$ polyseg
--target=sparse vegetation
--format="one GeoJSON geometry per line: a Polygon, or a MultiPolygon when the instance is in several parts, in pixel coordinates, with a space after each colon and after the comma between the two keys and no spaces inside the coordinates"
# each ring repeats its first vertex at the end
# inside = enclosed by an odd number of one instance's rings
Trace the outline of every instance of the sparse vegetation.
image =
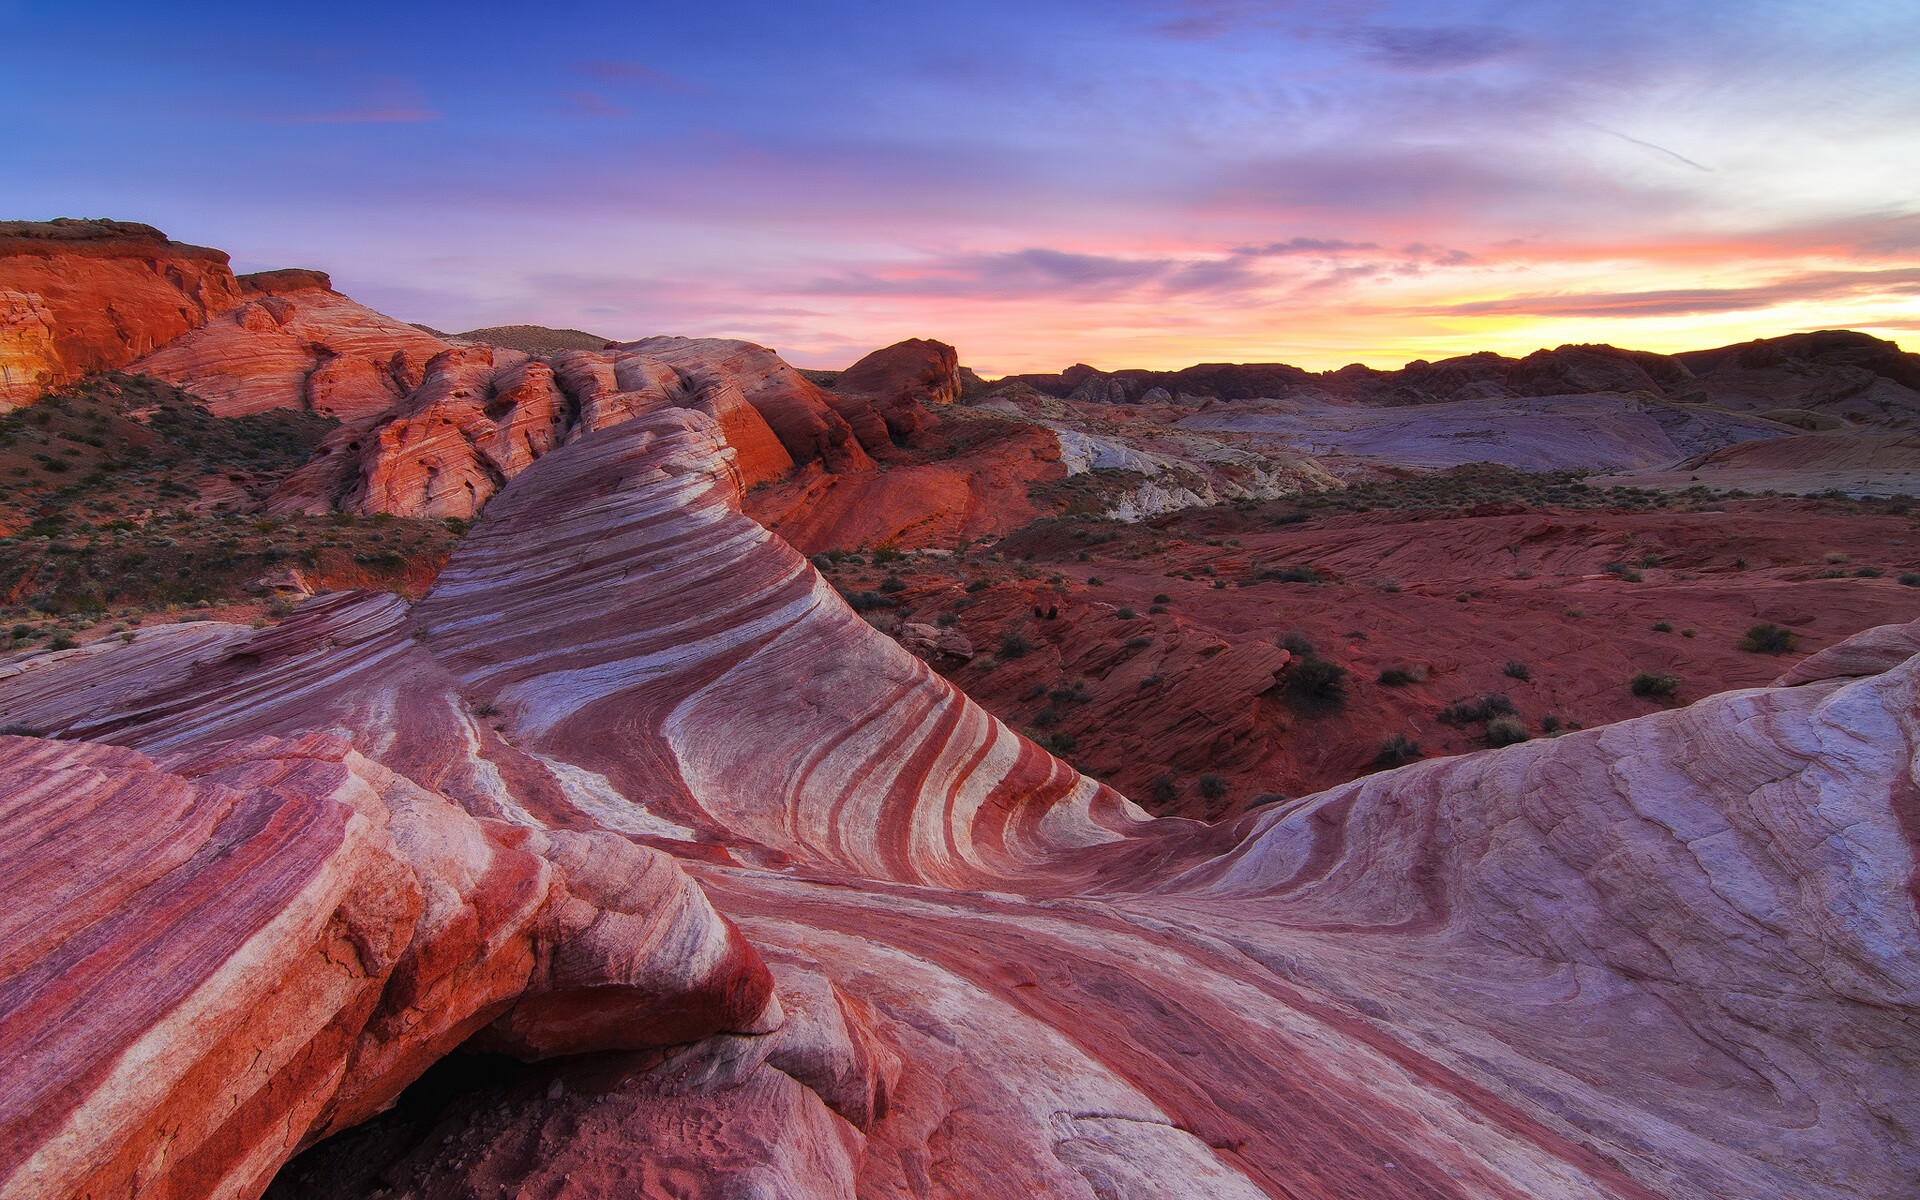
{"type": "Polygon", "coordinates": [[[1306,715],[1321,716],[1330,714],[1343,708],[1347,700],[1346,679],[1348,669],[1309,653],[1289,665],[1283,677],[1282,695],[1291,706],[1306,715]]]}
{"type": "Polygon", "coordinates": [[[1676,696],[1681,685],[1681,680],[1675,675],[1664,673],[1641,672],[1634,675],[1629,684],[1632,695],[1646,699],[1668,700],[1676,696]]]}
{"type": "Polygon", "coordinates": [[[1530,669],[1526,664],[1516,660],[1508,660],[1503,669],[1503,673],[1508,677],[1523,682],[1528,682],[1532,679],[1530,669]]]}
{"type": "Polygon", "coordinates": [[[1780,655],[1794,651],[1797,645],[1797,636],[1790,631],[1776,624],[1767,623],[1751,626],[1740,640],[1739,647],[1748,652],[1780,655]]]}
{"type": "Polygon", "coordinates": [[[1020,659],[1033,650],[1033,644],[1018,630],[1005,632],[999,640],[999,656],[1004,659],[1020,659]]]}
{"type": "Polygon", "coordinates": [[[1424,758],[1424,752],[1418,743],[1404,735],[1395,735],[1384,742],[1372,762],[1373,766],[1381,768],[1393,768],[1424,758]]]}
{"type": "Polygon", "coordinates": [[[1486,729],[1486,739],[1489,747],[1498,748],[1515,744],[1529,740],[1530,735],[1520,721],[1511,717],[1499,717],[1488,722],[1486,729]]]}
{"type": "Polygon", "coordinates": [[[1435,718],[1439,723],[1457,726],[1488,721],[1497,717],[1517,715],[1517,709],[1506,695],[1495,694],[1481,697],[1476,700],[1457,701],[1441,709],[1435,718]]]}

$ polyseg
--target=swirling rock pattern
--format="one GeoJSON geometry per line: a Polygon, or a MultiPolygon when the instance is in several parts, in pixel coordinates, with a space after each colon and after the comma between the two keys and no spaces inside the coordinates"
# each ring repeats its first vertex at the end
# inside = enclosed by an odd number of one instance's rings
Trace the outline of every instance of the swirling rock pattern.
{"type": "MultiPolygon", "coordinates": [[[[456,800],[489,844],[543,863],[594,916],[541,926],[558,949],[527,974],[506,1018],[483,1005],[481,1043],[531,1055],[600,1048],[474,1095],[379,1183],[432,1197],[524,1188],[550,1195],[1560,1197],[1899,1195],[1920,1172],[1920,934],[1915,911],[1917,659],[1874,671],[1722,695],[1618,725],[1377,775],[1217,826],[1157,820],[1018,737],[848,610],[800,556],[740,513],[737,459],[711,416],[669,406],[583,436],[520,471],[417,607],[376,595],[319,598],[282,626],[257,632],[189,626],[31,664],[0,681],[0,718],[130,750],[19,742],[39,754],[158,755],[194,763],[261,736],[335,738],[423,796],[456,800]],[[565,947],[574,946],[649,1006],[663,1048],[626,1035],[565,947]]],[[[426,1036],[360,1090],[377,1098],[444,1044],[426,1036]]],[[[7,1127],[26,1153],[54,1143],[29,1121],[7,1127]]],[[[335,1128],[369,1106],[339,1103],[308,1129],[335,1128]]],[[[163,1025],[161,1005],[127,1020],[163,1025]]]]}

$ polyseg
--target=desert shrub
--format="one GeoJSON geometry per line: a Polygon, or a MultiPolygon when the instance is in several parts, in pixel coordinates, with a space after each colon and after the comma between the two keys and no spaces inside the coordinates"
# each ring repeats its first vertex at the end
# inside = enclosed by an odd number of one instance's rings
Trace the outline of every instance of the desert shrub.
{"type": "Polygon", "coordinates": [[[1282,793],[1260,793],[1248,803],[1248,809],[1286,802],[1289,798],[1282,793]]]}
{"type": "Polygon", "coordinates": [[[1901,574],[1898,579],[1899,583],[1905,586],[1912,587],[1920,587],[1920,573],[1914,573],[1910,572],[1901,574]]]}
{"type": "Polygon", "coordinates": [[[1283,697],[1297,710],[1310,715],[1327,715],[1343,708],[1347,698],[1346,683],[1347,669],[1324,659],[1309,655],[1298,660],[1287,668],[1282,687],[1283,697]]]}
{"type": "Polygon", "coordinates": [[[1122,606],[1115,613],[1116,618],[1125,621],[1130,621],[1138,618],[1138,613],[1130,607],[1122,606]]]}
{"type": "Polygon", "coordinates": [[[893,600],[875,591],[865,591],[841,593],[847,604],[856,612],[863,613],[897,606],[893,600]]]}
{"type": "Polygon", "coordinates": [[[1404,735],[1395,735],[1385,741],[1373,761],[1373,766],[1385,768],[1397,767],[1424,757],[1424,752],[1418,744],[1404,735]]]}
{"type": "Polygon", "coordinates": [[[1489,747],[1497,748],[1515,744],[1529,740],[1529,734],[1519,720],[1509,717],[1501,717],[1488,722],[1486,729],[1486,736],[1489,747]]]}
{"type": "Polygon", "coordinates": [[[1165,593],[1157,593],[1153,598],[1153,603],[1159,605],[1165,605],[1171,603],[1171,596],[1165,593]]]}
{"type": "Polygon", "coordinates": [[[935,622],[938,627],[949,628],[957,626],[959,618],[956,612],[944,612],[936,616],[935,622]]]}
{"type": "Polygon", "coordinates": [[[1673,674],[1641,672],[1634,675],[1629,685],[1632,694],[1638,697],[1650,699],[1669,699],[1677,694],[1681,681],[1673,674]]]}
{"type": "Polygon", "coordinates": [[[1160,686],[1163,682],[1163,678],[1158,672],[1143,678],[1138,685],[1138,690],[1144,690],[1160,686]]]}
{"type": "Polygon", "coordinates": [[[1683,628],[1680,632],[1682,637],[1691,639],[1697,636],[1697,630],[1690,628],[1683,628]]]}
{"type": "Polygon", "coordinates": [[[46,644],[49,650],[57,651],[75,648],[77,644],[74,639],[64,633],[58,633],[46,644]]]}
{"type": "Polygon", "coordinates": [[[1530,668],[1525,664],[1517,660],[1509,660],[1503,668],[1503,672],[1506,676],[1522,682],[1530,681],[1531,677],[1530,668]]]}
{"type": "Polygon", "coordinates": [[[1382,591],[1390,593],[1398,593],[1402,591],[1402,584],[1397,578],[1385,577],[1376,582],[1375,586],[1382,591]]]}
{"type": "Polygon", "coordinates": [[[1019,659],[1033,650],[1033,645],[1020,631],[1007,631],[999,641],[999,656],[1007,659],[1019,659]]]}
{"type": "Polygon", "coordinates": [[[1036,713],[1031,723],[1037,728],[1046,729],[1059,725],[1060,716],[1056,709],[1050,706],[1036,713]]]}
{"type": "Polygon", "coordinates": [[[43,736],[43,731],[35,727],[22,724],[8,724],[0,727],[0,736],[38,737],[43,736]]]}
{"type": "Polygon", "coordinates": [[[1104,580],[1098,576],[1090,576],[1087,580],[1087,585],[1096,587],[1104,585],[1104,580]]]}
{"type": "Polygon", "coordinates": [[[1383,668],[1379,673],[1376,682],[1385,686],[1395,687],[1406,686],[1419,681],[1413,669],[1397,667],[1383,668]]]}
{"type": "Polygon", "coordinates": [[[1048,694],[1051,700],[1057,703],[1088,703],[1093,698],[1085,680],[1079,680],[1070,685],[1062,685],[1051,690],[1048,694]]]}
{"type": "Polygon", "coordinates": [[[883,594],[895,594],[904,590],[906,586],[905,581],[895,574],[888,574],[879,585],[878,590],[883,594]]]}
{"type": "Polygon", "coordinates": [[[1151,781],[1148,792],[1150,799],[1158,805],[1164,806],[1172,804],[1178,797],[1178,784],[1171,776],[1162,774],[1151,781]]]}
{"type": "Polygon", "coordinates": [[[1671,623],[1663,620],[1655,623],[1651,626],[1652,631],[1663,633],[1673,633],[1673,627],[1671,623]]]}
{"type": "Polygon", "coordinates": [[[883,544],[873,549],[871,553],[872,561],[877,565],[887,564],[899,561],[903,556],[899,549],[889,544],[883,544]]]}
{"type": "Polygon", "coordinates": [[[484,718],[498,715],[500,710],[490,702],[483,702],[472,707],[473,715],[484,718]]]}
{"type": "Polygon", "coordinates": [[[1216,774],[1205,774],[1197,781],[1197,789],[1203,798],[1210,801],[1217,801],[1224,798],[1228,794],[1229,788],[1228,782],[1222,777],[1216,774]]]}
{"type": "Polygon", "coordinates": [[[1153,639],[1147,636],[1136,636],[1127,639],[1123,644],[1124,649],[1136,651],[1152,645],[1153,639]]]}
{"type": "Polygon", "coordinates": [[[1879,568],[1871,566],[1864,566],[1857,569],[1854,573],[1856,577],[1865,578],[1878,578],[1883,576],[1883,571],[1879,568]]]}
{"type": "Polygon", "coordinates": [[[1476,700],[1459,701],[1442,708],[1435,718],[1442,723],[1456,726],[1487,721],[1497,717],[1509,717],[1517,715],[1517,710],[1507,696],[1497,694],[1482,697],[1476,700]]]}
{"type": "Polygon", "coordinates": [[[1849,557],[1846,553],[1832,552],[1825,555],[1825,562],[1831,565],[1845,564],[1849,561],[1849,557]]]}
{"type": "Polygon", "coordinates": [[[1289,631],[1279,636],[1277,640],[1278,645],[1297,657],[1314,657],[1317,652],[1315,645],[1306,635],[1298,631],[1289,631]]]}
{"type": "Polygon", "coordinates": [[[1317,582],[1317,576],[1311,568],[1297,566],[1264,570],[1260,572],[1258,579],[1285,582],[1308,583],[1317,582]]]}
{"type": "Polygon", "coordinates": [[[1797,645],[1797,637],[1790,631],[1776,624],[1766,623],[1750,627],[1739,642],[1739,647],[1745,651],[1777,655],[1793,651],[1797,645]]]}
{"type": "Polygon", "coordinates": [[[985,578],[976,578],[967,584],[965,590],[968,593],[976,593],[992,586],[991,581],[985,578]]]}
{"type": "Polygon", "coordinates": [[[1041,743],[1049,751],[1056,754],[1069,754],[1077,748],[1077,739],[1071,734],[1057,732],[1046,736],[1041,743]]]}
{"type": "Polygon", "coordinates": [[[1540,719],[1540,727],[1543,732],[1552,734],[1560,730],[1562,726],[1562,720],[1557,715],[1547,714],[1540,719]]]}

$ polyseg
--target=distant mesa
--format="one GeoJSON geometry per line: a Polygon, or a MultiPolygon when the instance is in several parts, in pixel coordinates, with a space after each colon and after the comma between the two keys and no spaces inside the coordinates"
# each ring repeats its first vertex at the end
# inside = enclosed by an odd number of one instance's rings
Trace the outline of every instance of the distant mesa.
{"type": "Polygon", "coordinates": [[[556,328],[527,324],[516,324],[481,328],[451,335],[456,340],[475,342],[531,354],[554,354],[569,350],[599,351],[615,346],[615,340],[576,329],[556,328]]]}

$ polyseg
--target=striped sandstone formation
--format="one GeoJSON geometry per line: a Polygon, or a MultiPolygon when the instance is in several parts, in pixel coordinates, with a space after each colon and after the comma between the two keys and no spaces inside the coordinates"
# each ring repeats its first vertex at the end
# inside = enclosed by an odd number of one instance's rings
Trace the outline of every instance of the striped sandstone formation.
{"type": "Polygon", "coordinates": [[[1592,1197],[1897,1195],[1920,1170],[1920,939],[1914,896],[1920,658],[1895,661],[1896,636],[1783,687],[1731,692],[1619,725],[1384,773],[1214,826],[1158,820],[1025,741],[852,613],[797,553],[740,513],[740,458],[710,414],[671,404],[574,438],[516,474],[418,606],[371,594],[320,598],[266,631],[188,624],[28,661],[0,680],[0,718],[62,739],[8,741],[0,792],[44,796],[8,839],[23,930],[60,929],[60,941],[13,941],[0,1017],[43,1057],[0,1078],[0,1178],[55,1159],[98,1172],[155,1144],[138,1125],[83,1122],[94,1138],[78,1150],[28,1088],[121,1113],[125,1065],[157,1053],[178,1075],[143,1074],[142,1121],[203,1123],[201,1080],[234,1077],[173,989],[197,985],[278,1034],[290,1086],[235,1089],[235,1131],[278,1118],[278,1141],[202,1135],[192,1156],[145,1163],[139,1194],[201,1194],[203,1178],[254,1191],[278,1156],[373,1109],[465,1032],[522,1057],[595,1050],[482,1087],[352,1194],[816,1196],[1592,1197]],[[323,838],[270,873],[284,892],[143,887],[116,877],[111,847],[171,838],[196,872],[250,838],[114,810],[111,779],[35,793],[37,762],[146,773],[175,800],[137,802],[138,812],[193,812],[196,804],[331,814],[323,838]],[[533,968],[507,970],[468,940],[450,971],[404,897],[487,877],[391,833],[407,804],[422,828],[567,883],[552,926],[530,917],[533,968]],[[182,949],[183,975],[135,959],[61,1009],[35,1008],[92,938],[266,927],[295,909],[271,956],[182,949]],[[280,963],[338,961],[336,1014],[322,1018],[280,963]],[[480,976],[459,1004],[422,1006],[400,972],[414,946],[448,989],[480,976]],[[86,819],[85,856],[64,859],[36,839],[53,821],[86,819]],[[348,957],[309,950],[334,928],[371,929],[348,957]],[[292,901],[326,878],[333,905],[292,901]]]}

